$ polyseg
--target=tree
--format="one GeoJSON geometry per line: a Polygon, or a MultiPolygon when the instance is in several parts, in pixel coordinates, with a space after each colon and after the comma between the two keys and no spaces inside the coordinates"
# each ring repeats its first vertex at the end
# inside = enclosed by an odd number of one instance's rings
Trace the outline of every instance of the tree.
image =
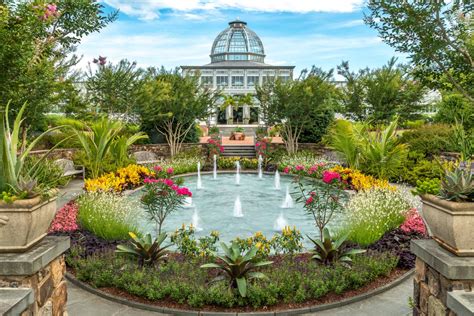
{"type": "Polygon", "coordinates": [[[115,114],[125,114],[124,117],[130,117],[128,114],[132,113],[136,104],[136,100],[138,96],[137,92],[141,83],[141,78],[143,74],[143,70],[136,67],[136,62],[131,62],[125,59],[121,60],[118,64],[106,63],[105,57],[99,57],[99,59],[94,59],[93,64],[99,68],[93,72],[90,62],[89,64],[85,82],[88,96],[94,108],[96,113],[115,114]]]}
{"type": "Polygon", "coordinates": [[[436,122],[450,124],[454,124],[457,122],[461,122],[466,130],[469,130],[474,127],[474,107],[471,106],[466,98],[461,95],[457,93],[443,93],[442,100],[438,105],[438,110],[434,119],[436,122]]]}
{"type": "Polygon", "coordinates": [[[348,84],[343,88],[342,99],[344,113],[350,118],[360,121],[369,120],[376,124],[385,124],[389,122],[397,115],[401,121],[417,119],[424,105],[421,101],[426,91],[422,85],[411,78],[409,70],[405,65],[396,65],[397,58],[392,58],[383,67],[375,69],[365,69],[358,72],[357,74],[350,71],[348,62],[343,62],[338,68],[338,73],[346,78],[348,84]]]}
{"type": "Polygon", "coordinates": [[[383,40],[398,51],[408,55],[415,68],[415,75],[419,80],[435,89],[455,89],[473,104],[474,100],[474,24],[473,20],[474,2],[461,0],[449,1],[445,0],[437,1],[387,1],[369,0],[368,5],[370,12],[365,18],[366,23],[378,31],[383,40]]]}
{"type": "MultiPolygon", "coordinates": [[[[298,143],[301,135],[305,129],[316,128],[314,117],[326,111],[332,111],[335,103],[335,97],[337,92],[335,86],[329,81],[332,76],[332,72],[324,72],[319,69],[314,69],[306,76],[302,77],[298,80],[283,82],[280,79],[273,82],[268,82],[261,87],[257,87],[257,98],[260,103],[262,113],[267,124],[274,125],[278,124],[282,126],[281,133],[288,153],[292,154],[298,152],[298,143]]],[[[317,126],[324,131],[327,127],[327,125],[317,126]]]]}
{"type": "Polygon", "coordinates": [[[365,102],[365,93],[366,91],[363,78],[365,77],[369,69],[364,69],[360,70],[356,73],[350,71],[349,65],[349,61],[343,61],[341,65],[337,67],[337,73],[345,78],[346,83],[341,89],[342,91],[340,100],[342,105],[342,112],[348,117],[353,120],[362,121],[367,118],[367,106],[365,102]]]}
{"type": "Polygon", "coordinates": [[[22,133],[25,141],[27,128],[38,124],[43,120],[43,115],[56,100],[57,93],[71,66],[79,60],[74,57],[67,57],[84,36],[100,30],[115,19],[116,13],[102,15],[103,6],[95,1],[87,0],[59,0],[54,3],[49,3],[43,0],[29,1],[2,0],[0,4],[0,83],[0,104],[5,104],[11,100],[11,108],[14,113],[18,113],[22,105],[27,102],[27,108],[24,127],[22,133]]]}
{"type": "Polygon", "coordinates": [[[173,158],[181,150],[182,144],[198,120],[204,120],[215,110],[218,94],[207,88],[203,87],[198,84],[199,81],[197,76],[182,76],[177,70],[170,72],[163,70],[149,69],[145,77],[144,82],[140,89],[138,100],[138,112],[142,126],[150,126],[163,135],[170,148],[170,153],[173,158]]]}

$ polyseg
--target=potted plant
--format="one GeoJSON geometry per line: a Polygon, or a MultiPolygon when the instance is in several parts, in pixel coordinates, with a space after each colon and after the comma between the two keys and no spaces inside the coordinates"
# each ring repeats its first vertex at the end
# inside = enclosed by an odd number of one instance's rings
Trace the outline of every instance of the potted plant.
{"type": "Polygon", "coordinates": [[[235,140],[243,140],[245,139],[244,128],[237,126],[233,131],[233,135],[235,140]]]}
{"type": "Polygon", "coordinates": [[[473,177],[468,169],[457,168],[453,171],[446,171],[445,176],[441,183],[441,187],[437,196],[428,192],[420,192],[423,205],[423,216],[434,240],[436,240],[442,247],[459,256],[474,256],[474,234],[471,233],[474,226],[474,186],[473,177]]]}
{"type": "Polygon", "coordinates": [[[48,133],[62,127],[57,127],[50,129],[31,141],[25,149],[20,151],[21,145],[19,139],[23,113],[26,105],[22,106],[13,123],[11,130],[8,117],[9,103],[4,111],[0,111],[0,190],[2,194],[0,202],[0,252],[20,252],[25,251],[45,237],[56,212],[56,191],[42,186],[37,183],[37,173],[40,165],[53,148],[32,166],[25,164],[26,158],[37,143],[48,133]]]}

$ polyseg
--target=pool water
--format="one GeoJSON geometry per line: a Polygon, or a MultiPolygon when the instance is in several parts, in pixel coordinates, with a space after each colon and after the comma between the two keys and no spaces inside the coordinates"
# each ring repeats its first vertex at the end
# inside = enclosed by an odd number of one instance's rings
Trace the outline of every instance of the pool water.
{"type": "MultiPolygon", "coordinates": [[[[184,225],[196,224],[196,217],[198,217],[196,233],[197,237],[207,235],[214,230],[219,231],[221,241],[227,242],[237,237],[244,238],[250,237],[256,232],[261,232],[269,239],[281,230],[282,222],[282,215],[288,226],[295,226],[303,235],[318,236],[312,217],[305,212],[301,203],[294,202],[293,208],[283,208],[287,186],[294,199],[297,189],[290,176],[281,176],[280,180],[281,186],[280,190],[275,189],[274,176],[265,174],[260,180],[257,174],[248,174],[242,173],[240,177],[240,185],[236,185],[235,174],[218,174],[215,180],[212,175],[202,175],[202,189],[197,189],[197,176],[184,177],[184,186],[188,187],[193,193],[192,206],[180,209],[168,216],[163,226],[163,230],[169,233],[184,225]],[[235,217],[234,210],[235,199],[240,196],[242,217],[235,217]],[[279,218],[280,225],[276,225],[279,218]]],[[[155,223],[147,218],[143,209],[142,230],[155,234],[155,223]]],[[[330,226],[336,226],[341,220],[336,215],[330,226]]],[[[133,198],[139,200],[141,191],[134,193],[133,198]]],[[[308,241],[303,243],[308,246],[308,241]]]]}

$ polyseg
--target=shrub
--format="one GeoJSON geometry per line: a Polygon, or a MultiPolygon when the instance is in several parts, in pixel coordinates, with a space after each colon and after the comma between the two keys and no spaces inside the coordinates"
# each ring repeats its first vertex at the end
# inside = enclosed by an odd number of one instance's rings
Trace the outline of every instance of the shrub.
{"type": "Polygon", "coordinates": [[[423,181],[429,179],[441,179],[443,174],[443,170],[442,166],[438,161],[434,160],[421,159],[417,161],[409,160],[402,170],[404,171],[400,173],[400,180],[407,183],[411,185],[416,185],[419,180],[423,181]]]}
{"type": "Polygon", "coordinates": [[[453,132],[452,128],[450,126],[441,124],[434,124],[432,125],[423,125],[422,127],[412,130],[404,132],[400,138],[400,142],[408,145],[410,151],[415,151],[421,153],[426,157],[432,157],[440,154],[440,152],[449,151],[456,151],[456,145],[451,143],[450,138],[453,132]]]}
{"type": "Polygon", "coordinates": [[[375,188],[367,191],[360,191],[350,200],[347,206],[347,229],[349,233],[349,240],[358,243],[359,245],[366,246],[375,242],[379,239],[387,232],[400,226],[403,222],[410,207],[409,203],[399,191],[395,191],[384,189],[375,188]]]}
{"type": "Polygon", "coordinates": [[[271,241],[271,245],[275,252],[275,253],[288,254],[294,254],[303,251],[303,246],[302,242],[303,238],[301,232],[294,227],[285,226],[282,231],[281,234],[277,234],[272,237],[271,241]]]}
{"type": "Polygon", "coordinates": [[[80,226],[100,237],[107,240],[124,240],[128,238],[130,232],[135,232],[139,231],[138,226],[138,216],[137,211],[138,205],[130,200],[128,197],[118,195],[114,193],[85,193],[76,200],[79,206],[78,215],[78,219],[80,226]]]}
{"type": "Polygon", "coordinates": [[[161,245],[167,237],[166,233],[159,234],[156,239],[152,239],[151,234],[147,234],[142,238],[137,236],[133,233],[129,232],[131,239],[131,246],[125,245],[118,245],[115,253],[123,254],[123,255],[138,259],[138,263],[140,267],[147,265],[152,266],[159,262],[164,260],[169,253],[168,249],[172,244],[162,247],[161,245]]]}
{"type": "Polygon", "coordinates": [[[215,231],[212,231],[209,236],[205,236],[201,237],[196,240],[195,233],[195,228],[192,226],[188,226],[188,227],[184,225],[180,228],[176,229],[176,231],[170,236],[172,244],[175,244],[179,252],[184,255],[188,257],[212,257],[217,250],[216,244],[219,240],[219,232],[215,231]]]}
{"type": "Polygon", "coordinates": [[[267,257],[270,253],[272,245],[270,240],[260,232],[256,232],[254,235],[245,239],[239,238],[238,237],[231,241],[232,244],[238,245],[241,251],[247,251],[254,247],[257,249],[257,255],[260,257],[267,257]]]}

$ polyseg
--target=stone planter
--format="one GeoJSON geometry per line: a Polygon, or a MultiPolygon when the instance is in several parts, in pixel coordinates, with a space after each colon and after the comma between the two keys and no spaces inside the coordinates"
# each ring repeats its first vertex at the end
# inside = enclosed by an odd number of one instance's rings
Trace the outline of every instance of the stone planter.
{"type": "Polygon", "coordinates": [[[24,252],[39,242],[47,235],[47,231],[56,213],[56,196],[44,202],[39,196],[31,199],[19,200],[12,203],[6,203],[0,200],[0,253],[11,252],[24,252]]]}
{"type": "Polygon", "coordinates": [[[458,256],[474,256],[474,235],[472,232],[474,225],[474,203],[465,202],[461,203],[443,200],[433,195],[422,195],[423,211],[423,216],[429,229],[430,229],[432,236],[439,244],[439,245],[458,256]]]}

